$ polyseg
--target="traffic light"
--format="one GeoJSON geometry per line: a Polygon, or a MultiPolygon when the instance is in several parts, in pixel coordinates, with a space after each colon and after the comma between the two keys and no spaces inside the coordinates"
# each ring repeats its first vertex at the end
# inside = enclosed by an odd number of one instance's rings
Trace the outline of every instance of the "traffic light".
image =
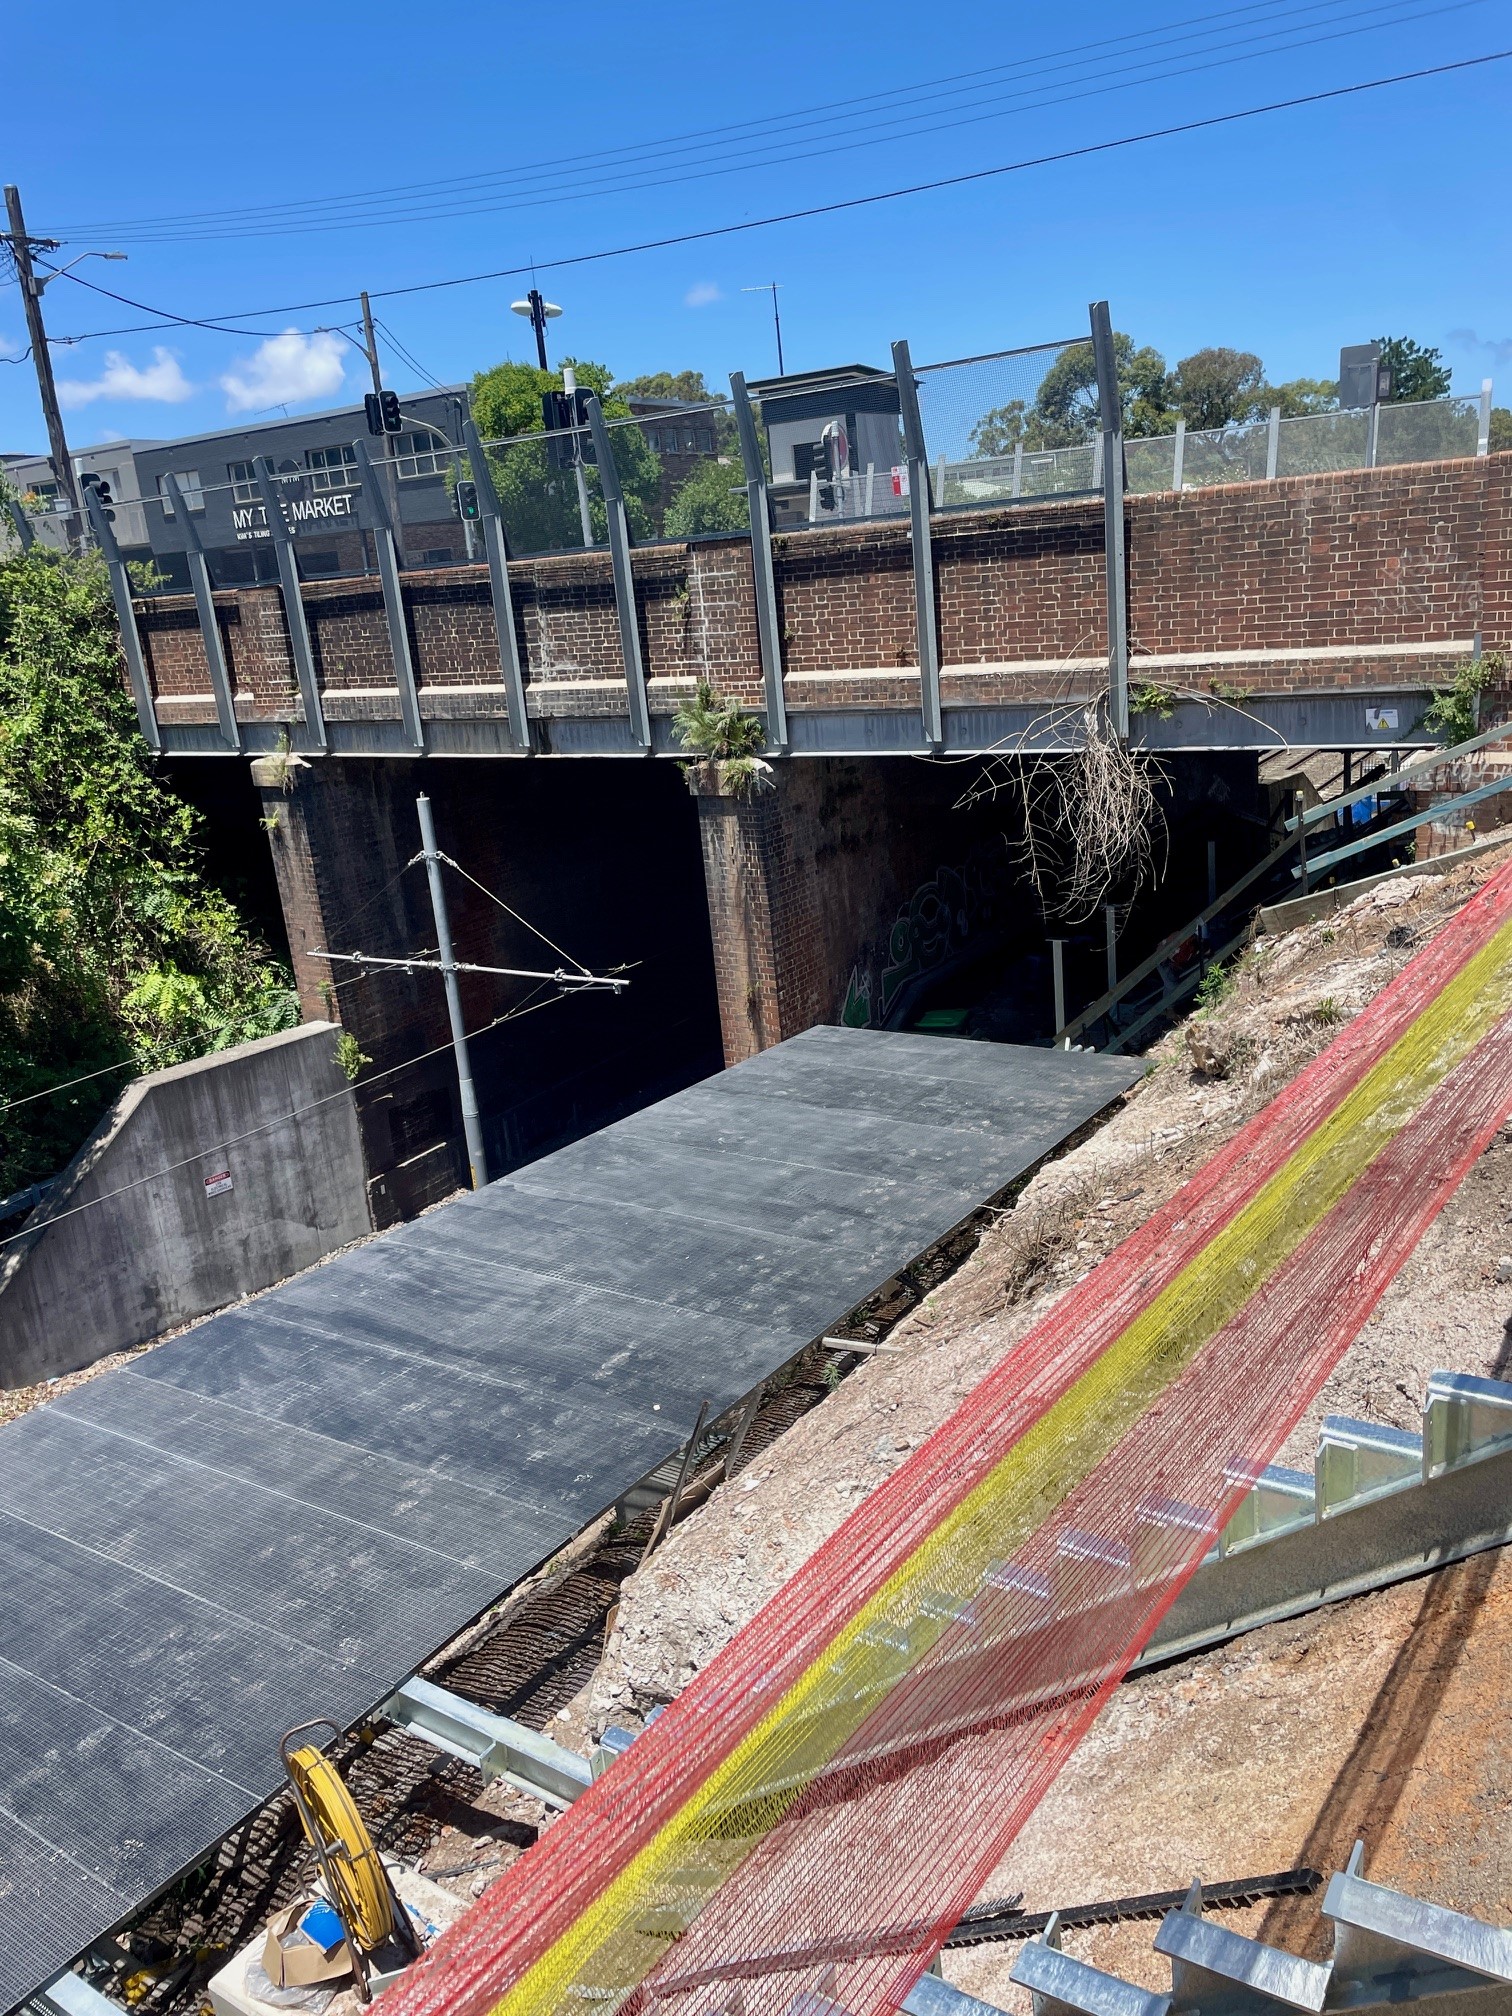
{"type": "Polygon", "coordinates": [[[596,451],[588,425],[586,389],[579,387],[573,394],[551,389],[542,394],[543,427],[548,435],[548,454],[553,467],[571,468],[578,463],[596,465],[596,451]]]}
{"type": "Polygon", "coordinates": [[[84,489],[94,491],[102,508],[103,514],[107,522],[114,522],[116,514],[112,507],[114,500],[108,481],[95,472],[81,472],[81,482],[84,489]]]}
{"type": "Polygon", "coordinates": [[[459,518],[465,521],[476,521],[480,516],[477,486],[472,480],[458,480],[456,488],[456,506],[459,518]]]}
{"type": "Polygon", "coordinates": [[[384,432],[379,394],[371,392],[364,396],[364,406],[367,429],[370,434],[376,436],[384,432]]]}
{"type": "Polygon", "coordinates": [[[401,431],[402,423],[398,395],[390,390],[367,393],[364,398],[364,408],[367,428],[370,434],[377,436],[401,431]]]}

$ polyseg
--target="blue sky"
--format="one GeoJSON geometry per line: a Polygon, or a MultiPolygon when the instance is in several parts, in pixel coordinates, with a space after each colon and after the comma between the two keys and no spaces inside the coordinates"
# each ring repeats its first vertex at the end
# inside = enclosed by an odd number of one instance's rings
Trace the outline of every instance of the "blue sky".
{"type": "MultiPolygon", "coordinates": [[[[578,6],[572,10],[427,6],[213,8],[171,0],[142,11],[80,0],[66,9],[13,0],[6,21],[10,79],[0,170],[21,186],[31,230],[67,236],[67,252],[125,249],[130,263],[85,262],[78,275],[180,316],[230,318],[238,332],[132,327],[158,320],[59,278],[45,301],[53,335],[127,329],[54,352],[72,442],[177,435],[263,413],[344,404],[366,389],[366,365],[338,329],[355,318],[355,294],[535,262],[543,290],[565,308],[552,347],[632,373],[694,365],[714,383],[775,368],[769,298],[742,288],[778,279],[788,369],[886,359],[890,339],[905,334],[919,363],[1080,333],[1090,298],[1108,296],[1117,326],[1175,359],[1209,342],[1257,350],[1273,378],[1333,375],[1340,343],[1402,333],[1441,347],[1463,392],[1496,377],[1498,403],[1512,403],[1512,234],[1502,174],[1512,63],[1497,64],[880,205],[572,268],[553,260],[1007,163],[1512,46],[1512,0],[1168,0],[1146,5],[828,0],[826,7],[578,6]],[[346,208],[282,208],[404,188],[412,194],[346,208]],[[345,295],[345,306],[268,315],[247,312],[345,295]]],[[[528,327],[508,312],[520,278],[374,300],[378,314],[424,371],[447,383],[531,347],[528,327]]],[[[44,436],[29,364],[0,366],[0,447],[39,447],[44,436]]],[[[0,356],[25,341],[15,286],[0,287],[0,356]]],[[[424,381],[393,351],[386,376],[403,393],[424,381]]]]}

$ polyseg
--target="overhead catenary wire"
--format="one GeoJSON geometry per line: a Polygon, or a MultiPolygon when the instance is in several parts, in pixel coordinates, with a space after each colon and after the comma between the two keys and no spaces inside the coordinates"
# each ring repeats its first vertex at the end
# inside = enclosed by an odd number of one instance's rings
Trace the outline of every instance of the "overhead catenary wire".
{"type": "Polygon", "coordinates": [[[1366,23],[1339,28],[1315,21],[1271,28],[1214,45],[1241,48],[1242,54],[1212,55],[1202,62],[1130,61],[1137,49],[1099,68],[1101,50],[1136,41],[1153,50],[1215,37],[1220,31],[1200,22],[1166,24],[1086,50],[1071,48],[897,90],[876,97],[672,139],[638,143],[600,155],[583,155],[392,190],[250,207],[242,211],[187,213],[158,220],[94,222],[71,230],[110,231],[122,242],[164,242],[326,232],[530,207],[783,165],[907,140],[947,126],[951,129],[1257,59],[1481,4],[1486,0],[1444,0],[1430,7],[1419,0],[1378,0],[1364,7],[1347,0],[1303,0],[1303,4],[1268,11],[1248,8],[1210,18],[1221,23],[1255,12],[1286,24],[1297,16],[1322,16],[1366,23]],[[1083,88],[1047,97],[1051,84],[1032,85],[981,103],[990,81],[1041,76],[1067,70],[1087,70],[1083,88]],[[973,93],[965,102],[909,115],[908,106],[973,93]],[[814,133],[805,138],[806,128],[860,128],[860,137],[814,133]],[[577,170],[576,179],[561,180],[562,169],[577,170]],[[637,166],[655,171],[633,180],[637,166]],[[498,197],[483,194],[490,185],[499,185],[498,197]]]}
{"type": "MultiPolygon", "coordinates": [[[[550,271],[555,272],[858,210],[1152,143],[1207,131],[1406,84],[1469,71],[1512,60],[1512,47],[1285,98],[955,174],[922,180],[879,191],[556,258],[368,291],[372,299],[395,299],[550,271]]],[[[348,305],[356,296],[344,294],[275,307],[231,310],[217,320],[279,316],[348,305]]],[[[184,325],[186,319],[163,312],[166,320],[81,332],[55,340],[76,344],[184,325]]]]}

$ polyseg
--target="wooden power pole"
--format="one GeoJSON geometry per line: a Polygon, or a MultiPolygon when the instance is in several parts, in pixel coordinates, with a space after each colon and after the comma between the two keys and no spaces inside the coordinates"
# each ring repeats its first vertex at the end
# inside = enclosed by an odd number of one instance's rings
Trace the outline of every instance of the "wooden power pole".
{"type": "Polygon", "coordinates": [[[38,387],[48,434],[50,456],[56,476],[69,506],[68,534],[71,540],[78,536],[80,525],[80,500],[64,432],[42,314],[41,292],[32,263],[33,250],[56,250],[56,241],[28,237],[18,187],[7,184],[4,191],[9,229],[3,236],[10,250],[20,288],[38,387]]]}

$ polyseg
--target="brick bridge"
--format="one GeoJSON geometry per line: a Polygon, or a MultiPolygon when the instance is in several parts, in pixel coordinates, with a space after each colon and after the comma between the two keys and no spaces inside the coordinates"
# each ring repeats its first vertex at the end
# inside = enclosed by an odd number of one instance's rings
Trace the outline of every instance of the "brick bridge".
{"type": "MultiPolygon", "coordinates": [[[[1072,499],[934,514],[923,577],[906,520],[777,534],[761,553],[744,536],[650,545],[618,557],[598,551],[507,562],[508,623],[495,620],[503,554],[483,565],[276,587],[137,600],[135,683],[148,728],[201,803],[243,803],[249,756],[306,1013],[337,1015],[373,1062],[359,1101],[378,1221],[414,1210],[458,1181],[460,1125],[439,984],[422,974],[344,980],[315,954],[334,949],[397,955],[434,943],[423,883],[413,871],[416,792],[431,794],[443,848],[588,964],[632,963],[634,983],[619,1003],[583,996],[484,1038],[474,1056],[495,1171],[819,1020],[905,1021],[923,985],[1014,934],[1043,937],[1022,889],[1005,884],[1005,808],[961,803],[969,752],[1074,745],[1085,704],[1110,690],[1103,505],[1072,499]],[[700,674],[768,717],[780,692],[774,788],[751,800],[689,793],[673,764],[602,759],[674,751],[670,716],[700,674]],[[921,677],[920,577],[932,604],[939,736],[926,735],[931,680],[921,677]],[[199,620],[213,606],[215,643],[207,654],[199,620]]],[[[1207,843],[1235,874],[1266,844],[1255,753],[1282,743],[1352,750],[1421,740],[1428,691],[1473,650],[1512,644],[1512,455],[1492,456],[1127,499],[1126,580],[1131,739],[1166,751],[1173,818],[1167,907],[1204,901],[1207,843]]],[[[542,946],[465,884],[453,890],[459,957],[484,963],[541,965],[542,946]]],[[[488,979],[464,978],[467,1021],[482,1029],[511,1004],[488,979]]],[[[1049,1035],[1048,978],[1027,1008],[1024,1035],[1049,1035]]]]}

